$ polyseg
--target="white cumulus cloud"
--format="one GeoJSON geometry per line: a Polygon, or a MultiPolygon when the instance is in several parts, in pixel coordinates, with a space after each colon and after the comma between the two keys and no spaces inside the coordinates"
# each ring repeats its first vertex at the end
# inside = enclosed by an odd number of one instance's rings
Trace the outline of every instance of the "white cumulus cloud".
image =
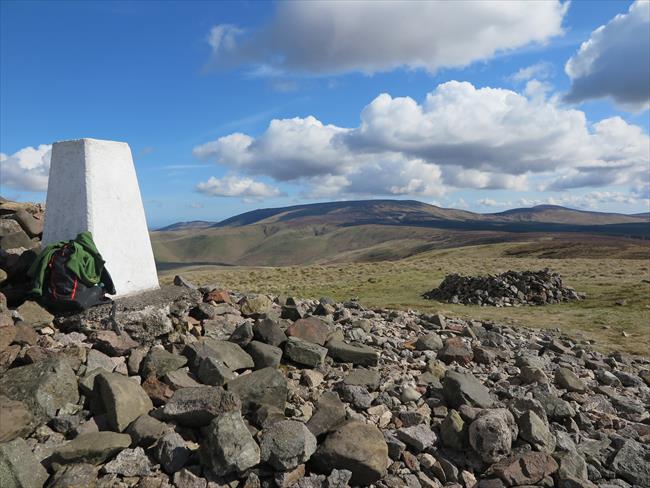
{"type": "Polygon", "coordinates": [[[279,189],[249,178],[230,175],[222,178],[210,177],[207,181],[198,183],[196,187],[196,190],[207,195],[218,197],[241,197],[259,199],[282,196],[284,195],[279,189]]]}
{"type": "Polygon", "coordinates": [[[501,51],[511,50],[533,43],[543,43],[563,33],[562,22],[569,3],[552,0],[542,2],[487,0],[472,3],[470,9],[464,2],[382,1],[359,0],[346,2],[321,1],[299,2],[279,2],[273,18],[265,27],[248,34],[233,25],[218,25],[213,28],[209,37],[215,64],[228,67],[234,64],[247,64],[267,72],[291,72],[315,74],[334,74],[353,71],[372,73],[403,67],[412,69],[421,68],[434,72],[442,67],[462,67],[476,61],[488,59],[501,51]]]}
{"type": "Polygon", "coordinates": [[[33,191],[46,191],[48,183],[51,153],[51,145],[47,144],[42,144],[35,148],[30,146],[23,148],[11,155],[0,153],[0,182],[1,186],[20,190],[33,191]]]}
{"type": "Polygon", "coordinates": [[[573,82],[565,100],[571,102],[580,102],[585,100],[610,97],[622,107],[634,111],[646,110],[650,105],[650,3],[646,0],[638,0],[630,6],[628,13],[615,16],[609,23],[594,30],[588,40],[583,42],[577,53],[566,62],[565,70],[573,82]]]}
{"type": "Polygon", "coordinates": [[[239,133],[228,135],[196,147],[193,154],[246,174],[268,176],[276,180],[309,184],[316,195],[411,195],[439,197],[452,188],[528,190],[533,176],[537,185],[550,190],[617,184],[637,184],[650,169],[650,140],[640,127],[629,124],[619,117],[612,117],[589,124],[583,111],[561,107],[554,96],[549,99],[539,93],[521,94],[511,90],[495,88],[477,88],[466,82],[451,81],[438,85],[421,104],[409,97],[394,98],[388,94],[380,94],[362,110],[360,126],[351,128],[325,124],[312,116],[270,121],[267,130],[257,137],[239,133]]]}

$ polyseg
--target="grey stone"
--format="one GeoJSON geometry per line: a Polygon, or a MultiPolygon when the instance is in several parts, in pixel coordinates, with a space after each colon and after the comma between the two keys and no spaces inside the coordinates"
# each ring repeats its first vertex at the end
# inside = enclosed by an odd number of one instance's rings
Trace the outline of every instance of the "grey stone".
{"type": "Polygon", "coordinates": [[[122,451],[111,461],[103,466],[103,472],[111,474],[116,474],[127,477],[144,476],[148,476],[152,473],[151,469],[152,465],[149,459],[141,447],[137,447],[133,449],[126,449],[122,451]]]}
{"type": "Polygon", "coordinates": [[[0,394],[0,443],[7,442],[19,437],[28,435],[33,429],[33,415],[27,407],[24,402],[11,399],[0,394]]]}
{"type": "Polygon", "coordinates": [[[285,342],[287,338],[285,334],[276,321],[266,318],[255,323],[253,329],[254,338],[258,341],[274,346],[279,346],[285,342]]]}
{"type": "Polygon", "coordinates": [[[163,436],[165,432],[168,428],[166,424],[146,414],[139,416],[125,431],[131,436],[134,445],[148,447],[152,445],[163,436]]]}
{"type": "Polygon", "coordinates": [[[299,364],[311,367],[317,367],[323,363],[328,351],[327,349],[317,344],[308,342],[295,337],[289,337],[285,344],[285,356],[299,364]]]}
{"type": "Polygon", "coordinates": [[[326,343],[330,335],[330,329],[327,323],[318,317],[308,317],[306,318],[300,318],[287,328],[286,333],[287,336],[291,336],[308,342],[322,346],[326,343]]]}
{"type": "Polygon", "coordinates": [[[47,311],[47,310],[37,303],[33,301],[26,301],[16,309],[18,314],[26,324],[38,329],[47,326],[51,324],[54,316],[47,311]]]}
{"type": "Polygon", "coordinates": [[[467,427],[464,421],[458,411],[451,409],[442,423],[440,427],[440,434],[442,443],[452,449],[461,450],[467,446],[467,427]]]}
{"type": "Polygon", "coordinates": [[[42,488],[48,477],[48,473],[26,444],[24,439],[17,438],[9,442],[0,443],[0,485],[3,488],[42,488]]]}
{"type": "Polygon", "coordinates": [[[244,322],[237,327],[230,336],[228,340],[231,342],[235,343],[244,349],[254,338],[253,326],[248,322],[244,322]]]}
{"type": "Polygon", "coordinates": [[[517,429],[514,418],[508,410],[504,409],[497,409],[493,410],[486,410],[471,423],[469,429],[469,443],[476,453],[480,456],[483,461],[490,463],[497,462],[504,458],[510,453],[513,441],[517,438],[517,429]]]}
{"type": "Polygon", "coordinates": [[[422,451],[435,444],[437,440],[436,434],[428,427],[422,424],[404,428],[397,430],[397,435],[400,440],[417,452],[422,451]]]}
{"type": "Polygon", "coordinates": [[[92,349],[87,352],[86,369],[87,371],[91,371],[99,368],[104,370],[108,372],[112,372],[114,370],[115,366],[111,358],[98,350],[92,349]]]}
{"type": "Polygon", "coordinates": [[[427,334],[419,337],[415,343],[415,347],[417,350],[426,351],[428,350],[433,351],[440,351],[443,347],[443,342],[441,338],[436,332],[431,332],[427,334]]]}
{"type": "Polygon", "coordinates": [[[327,344],[328,354],[337,361],[350,363],[363,366],[375,366],[378,364],[379,356],[379,352],[370,346],[362,345],[356,345],[348,344],[342,341],[336,340],[330,340],[327,344]]]}
{"type": "Polygon", "coordinates": [[[225,366],[226,365],[214,357],[205,357],[201,362],[197,374],[199,381],[208,385],[221,386],[236,377],[235,373],[225,366]]]}
{"type": "Polygon", "coordinates": [[[162,437],[154,447],[154,454],[161,465],[163,470],[168,473],[173,473],[181,469],[187,462],[191,454],[182,437],[177,432],[169,432],[162,437]]]}
{"type": "Polygon", "coordinates": [[[112,428],[120,432],[124,431],[128,426],[132,422],[140,416],[147,413],[153,409],[152,401],[142,387],[135,381],[127,377],[120,374],[103,372],[96,376],[96,381],[99,386],[103,403],[106,409],[106,413],[108,421],[112,428]]]}
{"type": "Polygon", "coordinates": [[[555,372],[555,382],[559,388],[565,389],[571,392],[578,392],[580,393],[586,391],[586,385],[571,370],[567,368],[559,367],[555,372]]]}
{"type": "Polygon", "coordinates": [[[10,369],[0,376],[0,393],[11,399],[23,402],[34,416],[36,420],[44,422],[56,416],[58,410],[69,404],[76,404],[79,399],[79,394],[76,375],[69,363],[64,359],[58,358],[52,358],[28,365],[10,369]]]}
{"type": "Polygon", "coordinates": [[[288,387],[286,378],[281,372],[274,368],[269,367],[254,371],[250,374],[242,375],[227,383],[227,388],[241,399],[243,412],[248,412],[264,404],[277,407],[281,410],[284,410],[288,393],[288,387]]]}
{"type": "Polygon", "coordinates": [[[193,388],[182,388],[175,391],[172,397],[164,406],[162,412],[165,417],[188,427],[197,427],[208,425],[215,416],[226,413],[239,410],[241,404],[238,398],[232,392],[227,391],[220,387],[197,387],[193,388]]]}
{"type": "Polygon", "coordinates": [[[95,488],[97,484],[98,468],[92,464],[86,463],[76,463],[62,466],[57,470],[48,484],[48,488],[95,488]]]}
{"type": "Polygon", "coordinates": [[[182,388],[195,387],[200,387],[201,384],[191,377],[186,369],[181,369],[167,373],[163,378],[163,381],[167,384],[171,386],[174,390],[182,388]]]}
{"type": "Polygon", "coordinates": [[[209,464],[216,474],[220,476],[232,473],[240,473],[260,463],[260,450],[250,433],[238,410],[220,415],[212,420],[207,430],[206,439],[203,452],[209,461],[209,464]]]}
{"type": "Polygon", "coordinates": [[[127,434],[123,434],[105,431],[80,435],[71,441],[64,445],[55,449],[52,455],[52,460],[61,464],[84,462],[97,465],[102,463],[124,449],[128,448],[131,443],[131,437],[127,434]]]}
{"type": "Polygon", "coordinates": [[[388,462],[388,448],[385,440],[380,430],[375,426],[358,421],[352,421],[343,425],[327,436],[325,440],[319,447],[312,457],[312,462],[317,470],[328,473],[333,469],[345,469],[352,473],[350,481],[352,485],[368,485],[374,483],[386,475],[388,462]]]}
{"type": "Polygon", "coordinates": [[[211,356],[220,361],[227,367],[233,371],[237,371],[243,369],[248,369],[254,367],[253,359],[239,346],[235,343],[221,340],[207,338],[203,340],[205,345],[212,352],[211,356]]]}
{"type": "Polygon", "coordinates": [[[650,462],[649,464],[650,454],[647,448],[632,439],[628,439],[619,450],[616,454],[612,462],[612,466],[617,474],[629,482],[641,486],[650,486],[650,462]]]}
{"type": "Polygon", "coordinates": [[[262,432],[261,440],[260,444],[261,448],[261,460],[267,463],[277,470],[286,471],[294,468],[308,460],[315,451],[317,446],[316,438],[302,422],[290,420],[284,420],[272,424],[262,432]]]}
{"type": "Polygon", "coordinates": [[[346,416],[345,406],[338,396],[335,392],[324,392],[320,397],[316,405],[314,413],[307,423],[307,427],[315,436],[319,436],[334,429],[344,421],[346,416]]]}
{"type": "Polygon", "coordinates": [[[253,360],[254,361],[255,369],[261,369],[269,367],[277,367],[281,362],[283,351],[278,347],[255,340],[249,343],[246,350],[253,360]]]}
{"type": "Polygon", "coordinates": [[[261,316],[271,311],[273,303],[266,295],[258,294],[256,295],[249,295],[245,297],[239,302],[241,313],[246,316],[256,317],[261,316]]]}
{"type": "Polygon", "coordinates": [[[363,410],[367,409],[372,405],[373,399],[366,387],[358,385],[350,385],[343,383],[337,383],[334,387],[335,391],[339,394],[342,400],[350,404],[355,408],[363,410]]]}
{"type": "Polygon", "coordinates": [[[555,450],[556,440],[554,435],[550,430],[547,422],[538,416],[535,412],[531,410],[523,414],[518,420],[518,424],[520,431],[520,437],[528,442],[537,450],[542,452],[551,453],[555,450]]]}
{"type": "Polygon", "coordinates": [[[446,373],[442,382],[443,386],[443,393],[446,400],[449,405],[454,408],[458,408],[464,404],[481,408],[490,408],[495,403],[491,397],[489,390],[482,384],[471,374],[464,374],[449,370],[446,373]]]}
{"type": "Polygon", "coordinates": [[[343,378],[345,384],[356,386],[365,386],[372,391],[377,389],[380,385],[381,377],[378,371],[361,368],[355,368],[343,378]]]}
{"type": "Polygon", "coordinates": [[[178,370],[187,364],[187,358],[180,355],[171,353],[163,349],[157,348],[152,348],[143,361],[141,368],[142,377],[146,378],[152,376],[159,378],[172,371],[178,370]]]}
{"type": "Polygon", "coordinates": [[[196,475],[187,469],[185,467],[179,471],[175,473],[173,478],[174,486],[178,488],[207,488],[208,483],[207,480],[196,475]]]}

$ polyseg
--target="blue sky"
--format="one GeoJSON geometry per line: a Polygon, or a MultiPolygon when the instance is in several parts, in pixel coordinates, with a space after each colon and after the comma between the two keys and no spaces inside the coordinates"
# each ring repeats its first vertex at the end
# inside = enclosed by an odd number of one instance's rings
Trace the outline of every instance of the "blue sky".
{"type": "Polygon", "coordinates": [[[0,3],[0,182],[3,197],[44,201],[50,146],[54,141],[86,137],[126,141],[132,149],[149,224],[154,227],[181,220],[217,220],[254,208],[333,200],[368,198],[405,198],[485,212],[540,203],[559,203],[570,207],[634,213],[648,211],[650,64],[647,56],[650,44],[649,3],[616,1],[544,2],[467,2],[459,9],[448,3],[371,3],[152,2],[33,2],[4,1],[0,3]]]}

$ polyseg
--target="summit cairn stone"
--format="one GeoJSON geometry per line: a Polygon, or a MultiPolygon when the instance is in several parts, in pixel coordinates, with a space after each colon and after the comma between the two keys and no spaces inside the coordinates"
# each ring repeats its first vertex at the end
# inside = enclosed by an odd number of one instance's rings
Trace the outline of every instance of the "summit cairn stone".
{"type": "Polygon", "coordinates": [[[138,183],[130,148],[127,143],[86,138],[53,143],[43,236],[42,242],[43,246],[60,241],[74,239],[79,232],[90,231],[112,277],[117,291],[116,297],[159,288],[155,264],[138,183]]]}

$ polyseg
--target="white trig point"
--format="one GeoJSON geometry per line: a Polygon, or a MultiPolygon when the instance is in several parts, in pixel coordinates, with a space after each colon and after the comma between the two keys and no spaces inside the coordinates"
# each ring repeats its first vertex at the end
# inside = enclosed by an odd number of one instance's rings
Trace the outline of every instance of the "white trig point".
{"type": "Polygon", "coordinates": [[[127,143],[86,138],[77,140],[56,142],[52,149],[42,246],[55,242],[74,239],[79,232],[90,231],[112,277],[117,292],[116,297],[158,288],[159,284],[143,206],[130,148],[127,143]]]}

